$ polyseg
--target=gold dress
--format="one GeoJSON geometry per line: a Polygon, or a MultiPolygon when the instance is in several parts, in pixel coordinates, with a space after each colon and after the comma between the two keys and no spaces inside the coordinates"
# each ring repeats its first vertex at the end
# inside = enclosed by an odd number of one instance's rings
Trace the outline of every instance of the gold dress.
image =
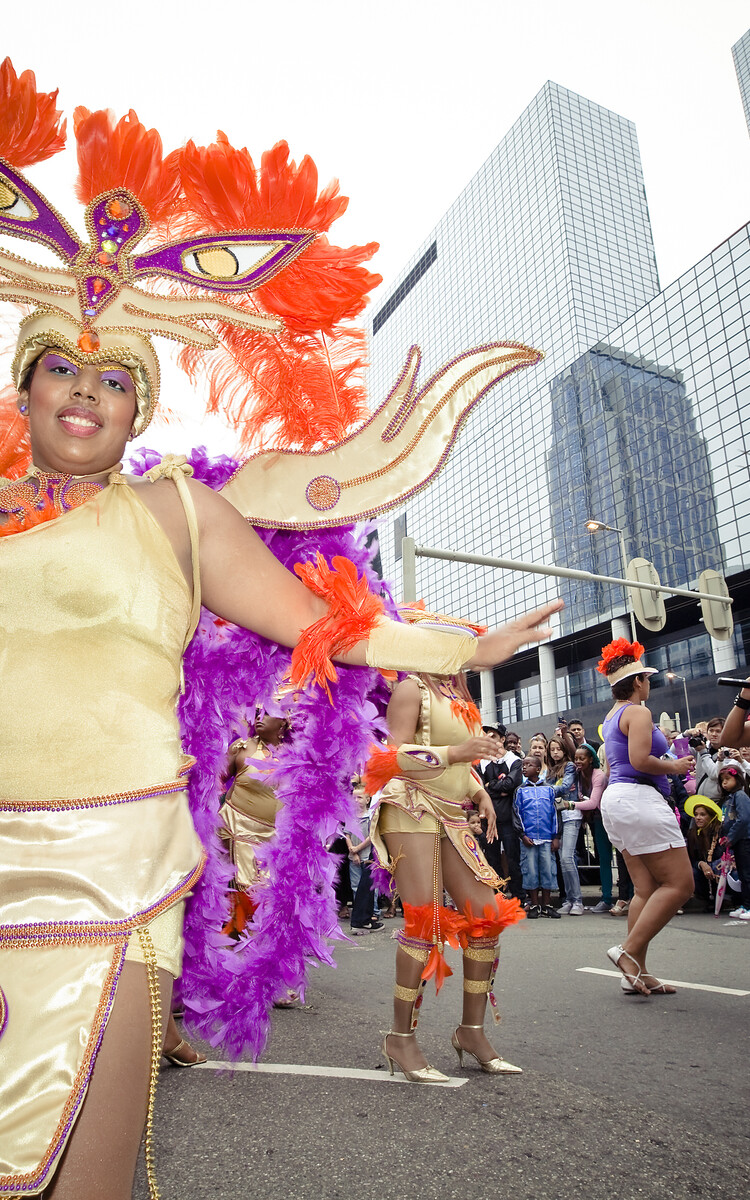
{"type": "MultiPolygon", "coordinates": [[[[500,880],[488,863],[468,824],[462,804],[482,790],[482,785],[467,763],[455,763],[444,768],[432,778],[422,781],[403,775],[394,776],[381,791],[370,827],[373,845],[380,864],[387,869],[393,868],[382,833],[432,833],[441,838],[447,837],[478,880],[494,888],[500,888],[500,880]]],[[[414,746],[446,747],[460,744],[481,733],[481,726],[468,727],[462,715],[452,708],[450,697],[435,694],[418,675],[412,675],[420,690],[420,711],[414,746]]]]}
{"type": "Polygon", "coordinates": [[[182,754],[175,705],[179,694],[182,654],[196,627],[200,607],[195,513],[178,465],[165,462],[159,472],[175,478],[190,527],[194,569],[193,598],[165,533],[123,477],[115,474],[95,499],[48,522],[0,540],[0,1061],[0,1192],[35,1193],[48,1185],[83,1100],[125,957],[142,959],[151,933],[159,965],[179,974],[182,906],[202,871],[203,855],[187,806],[187,761],[182,754]]]}
{"type": "Polygon", "coordinates": [[[259,873],[253,846],[271,840],[275,833],[275,818],[280,806],[273,789],[264,782],[265,774],[259,766],[247,760],[270,757],[259,738],[234,742],[229,750],[235,752],[244,751],[246,760],[238,771],[219,813],[222,824],[219,831],[220,835],[228,844],[231,859],[235,867],[236,886],[246,892],[258,881],[259,873]]]}

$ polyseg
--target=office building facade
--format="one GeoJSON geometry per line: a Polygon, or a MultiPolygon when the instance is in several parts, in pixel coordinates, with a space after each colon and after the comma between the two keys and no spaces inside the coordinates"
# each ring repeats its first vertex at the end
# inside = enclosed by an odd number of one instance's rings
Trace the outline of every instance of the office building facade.
{"type": "MultiPolygon", "coordinates": [[[[617,535],[584,531],[589,516],[623,531],[628,556],[641,555],[654,561],[665,585],[693,586],[704,567],[715,567],[741,583],[750,521],[750,481],[742,447],[750,410],[747,330],[750,301],[750,244],[744,228],[660,293],[635,130],[631,122],[550,82],[546,84],[416,253],[370,320],[371,395],[385,396],[412,342],[424,348],[424,377],[466,347],[504,338],[527,342],[545,351],[544,363],[501,384],[475,410],[440,478],[393,522],[380,527],[384,573],[400,588],[399,539],[407,531],[421,545],[570,566],[603,574],[622,575],[617,535]]],[[[568,604],[552,647],[495,672],[492,688],[500,717],[515,722],[600,702],[603,680],[596,677],[592,646],[608,636],[608,621],[625,616],[624,592],[604,586],[562,584],[548,577],[419,559],[416,588],[429,604],[494,625],[561,593],[568,604]]],[[[745,657],[742,622],[731,646],[713,644],[687,602],[670,606],[665,633],[647,640],[651,652],[666,664],[702,677],[745,657]]]]}
{"type": "Polygon", "coordinates": [[[747,125],[750,134],[750,29],[731,47],[747,125]]]}

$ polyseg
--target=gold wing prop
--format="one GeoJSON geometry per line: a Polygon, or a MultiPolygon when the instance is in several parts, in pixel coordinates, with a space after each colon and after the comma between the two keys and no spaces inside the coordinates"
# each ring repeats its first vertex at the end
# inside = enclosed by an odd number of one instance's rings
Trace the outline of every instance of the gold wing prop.
{"type": "Polygon", "coordinates": [[[538,364],[543,353],[515,342],[496,342],[467,351],[438,371],[420,391],[415,390],[421,355],[418,347],[411,348],[404,370],[387,399],[358,430],[331,449],[311,452],[267,451],[250,457],[223,486],[222,493],[252,524],[264,527],[309,529],[347,524],[374,517],[405,502],[434,479],[446,461],[461,428],[474,406],[492,386],[515,371],[538,364]]]}

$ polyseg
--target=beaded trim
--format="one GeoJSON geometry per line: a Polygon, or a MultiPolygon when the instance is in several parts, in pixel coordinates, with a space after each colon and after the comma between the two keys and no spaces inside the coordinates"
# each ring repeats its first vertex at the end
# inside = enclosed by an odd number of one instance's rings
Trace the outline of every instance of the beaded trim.
{"type": "Polygon", "coordinates": [[[399,930],[397,934],[396,939],[400,947],[405,953],[424,964],[428,961],[429,955],[432,948],[432,943],[409,937],[404,930],[399,930]]]}
{"type": "Polygon", "coordinates": [[[469,945],[463,951],[463,957],[471,961],[486,962],[494,962],[496,956],[494,944],[492,947],[476,947],[469,945]]]}
{"type": "Polygon", "coordinates": [[[44,1184],[52,1166],[60,1152],[76,1119],[87,1088],[114,1000],[116,988],[123,963],[128,939],[123,937],[119,951],[115,951],[95,1013],[84,1056],[52,1139],[38,1167],[29,1173],[0,1176],[0,1193],[16,1191],[20,1188],[26,1191],[39,1190],[39,1185],[44,1184]]]}
{"type": "Polygon", "coordinates": [[[0,798],[0,811],[50,811],[84,809],[106,806],[172,794],[185,790],[185,778],[194,762],[194,759],[181,768],[176,780],[154,785],[149,788],[97,796],[67,799],[33,800],[16,800],[9,798],[0,798]]]}
{"type": "Polygon", "coordinates": [[[394,988],[394,998],[407,1002],[413,1003],[420,994],[420,988],[408,988],[397,983],[394,988]]]}
{"type": "Polygon", "coordinates": [[[32,948],[41,945],[67,945],[112,941],[122,934],[128,934],[150,923],[193,889],[202,875],[207,856],[202,854],[198,864],[188,876],[162,899],[148,908],[124,918],[108,921],[37,922],[18,925],[0,925],[0,947],[32,948]]]}
{"type": "Polygon", "coordinates": [[[490,980],[476,980],[463,978],[463,991],[467,993],[480,994],[485,994],[489,991],[490,985],[490,980]]]}
{"type": "Polygon", "coordinates": [[[159,1192],[156,1180],[153,1138],[153,1124],[159,1067],[163,1044],[162,1018],[157,956],[148,927],[137,930],[146,967],[151,1013],[151,1053],[147,1115],[144,1133],[144,1155],[147,1180],[151,1200],[159,1200],[159,1192]]]}
{"type": "Polygon", "coordinates": [[[8,1008],[6,998],[0,987],[0,1036],[1,1038],[6,1026],[8,1017],[8,1008]]]}

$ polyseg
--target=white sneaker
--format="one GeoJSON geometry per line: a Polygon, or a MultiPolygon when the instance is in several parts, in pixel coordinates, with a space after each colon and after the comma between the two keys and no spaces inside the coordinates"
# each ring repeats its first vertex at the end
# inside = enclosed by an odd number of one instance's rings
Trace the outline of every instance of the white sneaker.
{"type": "Polygon", "coordinates": [[[572,904],[570,911],[570,915],[574,915],[578,916],[584,914],[584,907],[582,901],[577,901],[572,904]]]}
{"type": "Polygon", "coordinates": [[[739,919],[743,921],[750,921],[750,910],[746,909],[739,915],[739,919]]]}
{"type": "Polygon", "coordinates": [[[745,919],[750,916],[750,911],[744,907],[737,907],[728,914],[730,918],[745,919]]]}
{"type": "Polygon", "coordinates": [[[600,913],[609,913],[611,905],[602,899],[602,900],[590,909],[590,912],[599,914],[600,913]]]}
{"type": "Polygon", "coordinates": [[[558,911],[562,915],[570,915],[573,907],[573,901],[566,900],[560,907],[558,911]]]}

